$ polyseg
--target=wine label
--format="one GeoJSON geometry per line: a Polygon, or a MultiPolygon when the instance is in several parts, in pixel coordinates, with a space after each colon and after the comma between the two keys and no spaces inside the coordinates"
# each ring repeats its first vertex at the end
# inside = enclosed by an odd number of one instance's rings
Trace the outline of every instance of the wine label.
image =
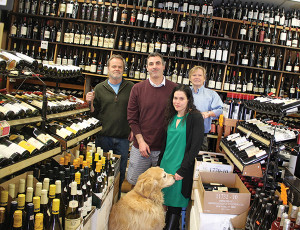
{"type": "Polygon", "coordinates": [[[149,53],[153,53],[154,52],[154,48],[156,46],[152,43],[150,43],[149,46],[149,53]]]}
{"type": "Polygon", "coordinates": [[[85,43],[83,44],[87,45],[90,45],[91,43],[91,35],[86,35],[85,38],[85,43]]]}
{"type": "Polygon", "coordinates": [[[162,28],[164,29],[168,29],[168,21],[170,20],[166,19],[163,19],[162,28]]]}
{"type": "Polygon", "coordinates": [[[104,38],[103,37],[99,37],[98,41],[98,45],[99,47],[103,47],[104,45],[104,38]]]}
{"type": "Polygon", "coordinates": [[[210,54],[210,50],[209,49],[205,49],[204,52],[204,58],[209,58],[210,54]]]}
{"type": "Polygon", "coordinates": [[[149,23],[152,24],[155,22],[155,17],[153,17],[151,16],[149,20],[149,23]]]}
{"type": "Polygon", "coordinates": [[[113,48],[114,46],[114,38],[110,38],[109,41],[108,48],[113,48]]]}
{"type": "Polygon", "coordinates": [[[224,90],[228,91],[230,88],[230,84],[227,82],[225,82],[224,85],[224,90]]]}
{"type": "Polygon", "coordinates": [[[214,87],[218,90],[221,90],[222,84],[222,82],[216,82],[216,87],[214,87]]]}
{"type": "Polygon", "coordinates": [[[299,66],[294,66],[294,72],[299,72],[299,66]]]}
{"type": "Polygon", "coordinates": [[[23,140],[24,141],[19,142],[18,145],[27,150],[31,153],[36,149],[34,146],[23,140]]]}
{"type": "Polygon", "coordinates": [[[83,45],[85,44],[85,36],[86,35],[82,34],[80,36],[80,44],[83,45]]]}
{"type": "Polygon", "coordinates": [[[274,67],[275,66],[275,62],[276,58],[274,57],[270,57],[269,65],[270,67],[274,67]]]}
{"type": "Polygon", "coordinates": [[[243,27],[240,31],[240,35],[246,35],[246,29],[244,28],[243,27]]]}
{"type": "Polygon", "coordinates": [[[208,87],[209,88],[215,88],[215,81],[213,80],[209,80],[208,87]]]}
{"type": "Polygon", "coordinates": [[[195,48],[191,48],[190,55],[192,57],[196,57],[197,49],[195,48]]]}
{"type": "Polygon", "coordinates": [[[155,48],[156,50],[160,50],[161,48],[161,43],[160,42],[156,42],[155,44],[155,48]]]}
{"type": "Polygon", "coordinates": [[[21,35],[22,35],[26,36],[27,32],[27,27],[23,26],[21,28],[21,35]]]}
{"type": "Polygon", "coordinates": [[[142,22],[143,18],[143,14],[139,13],[138,15],[137,13],[137,20],[141,20],[142,22]]]}
{"type": "Polygon", "coordinates": [[[157,18],[156,23],[156,27],[162,27],[162,18],[157,18]]]}
{"type": "Polygon", "coordinates": [[[180,25],[179,27],[184,28],[186,27],[186,21],[182,21],[181,20],[180,25]]]}
{"type": "Polygon", "coordinates": [[[183,78],[183,84],[185,85],[189,85],[189,79],[187,78],[183,78]]]}
{"type": "Polygon", "coordinates": [[[211,60],[215,60],[216,54],[216,50],[211,50],[210,54],[210,58],[211,60]]]}
{"type": "Polygon", "coordinates": [[[178,44],[176,48],[177,51],[182,51],[183,50],[183,46],[180,44],[178,44]]]}
{"type": "Polygon", "coordinates": [[[118,15],[118,11],[114,11],[113,17],[113,21],[116,22],[117,20],[118,15]]]}
{"type": "Polygon", "coordinates": [[[31,137],[31,138],[27,140],[27,142],[35,147],[39,150],[44,146],[42,143],[34,138],[31,137]]]}
{"type": "Polygon", "coordinates": [[[66,4],[62,4],[61,2],[60,9],[60,13],[65,12],[66,8],[66,4]]]}
{"type": "MultiPolygon", "coordinates": [[[[98,46],[98,42],[99,38],[97,36],[93,36],[92,41],[92,46],[98,46]]],[[[74,41],[74,43],[75,43],[75,42],[74,41]]]]}
{"type": "Polygon", "coordinates": [[[182,76],[180,75],[178,75],[177,79],[177,83],[180,84],[182,83],[182,76]]]}
{"type": "Polygon", "coordinates": [[[72,14],[73,10],[73,4],[69,3],[67,5],[66,13],[68,14],[72,14]]]}
{"type": "Polygon", "coordinates": [[[287,64],[286,69],[286,71],[292,71],[292,66],[288,66],[287,64]]]}
{"type": "Polygon", "coordinates": [[[142,79],[142,80],[146,79],[146,73],[140,73],[140,79],[142,79]]]}
{"type": "Polygon", "coordinates": [[[65,230],[75,230],[79,227],[81,222],[81,218],[75,219],[69,219],[65,218],[65,230]]]}
{"type": "Polygon", "coordinates": [[[137,41],[135,46],[135,50],[136,52],[140,52],[141,50],[141,42],[137,41]]]}
{"type": "Polygon", "coordinates": [[[295,88],[290,88],[290,93],[293,94],[295,93],[295,88]]]}
{"type": "Polygon", "coordinates": [[[76,200],[73,200],[69,201],[69,207],[72,208],[77,208],[78,206],[78,201],[76,200]]]}
{"type": "Polygon", "coordinates": [[[149,15],[144,15],[143,20],[144,22],[148,22],[149,20],[149,15]]]}
{"type": "Polygon", "coordinates": [[[174,25],[174,21],[171,17],[168,21],[168,29],[173,29],[174,25]]]}
{"type": "Polygon", "coordinates": [[[221,61],[222,59],[222,50],[217,50],[216,53],[216,61],[221,61]]]}
{"type": "Polygon", "coordinates": [[[142,45],[141,52],[146,53],[148,48],[148,43],[142,43],[142,45]]]}
{"type": "Polygon", "coordinates": [[[16,35],[17,29],[17,27],[13,25],[12,24],[11,31],[11,35],[16,35]]]}
{"type": "Polygon", "coordinates": [[[109,46],[109,38],[104,38],[103,48],[104,46],[104,48],[108,48],[109,46]]]}
{"type": "Polygon", "coordinates": [[[242,59],[242,65],[248,65],[248,59],[242,59]]]}
{"type": "Polygon", "coordinates": [[[167,51],[167,44],[165,43],[163,43],[161,47],[161,51],[162,53],[166,53],[167,51]]]}
{"type": "Polygon", "coordinates": [[[74,33],[69,33],[69,43],[73,43],[74,41],[74,33]]]}

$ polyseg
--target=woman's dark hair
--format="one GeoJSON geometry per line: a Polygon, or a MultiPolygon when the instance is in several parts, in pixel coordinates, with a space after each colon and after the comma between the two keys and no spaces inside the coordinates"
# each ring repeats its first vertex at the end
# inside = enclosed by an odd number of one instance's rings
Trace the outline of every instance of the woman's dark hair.
{"type": "MultiPolygon", "coordinates": [[[[167,129],[168,126],[172,121],[174,117],[177,113],[173,105],[173,101],[174,95],[176,91],[180,91],[184,92],[188,100],[187,109],[186,107],[185,115],[189,112],[199,112],[194,104],[194,100],[193,96],[192,91],[189,86],[180,84],[182,85],[177,85],[173,90],[168,100],[165,112],[165,128],[167,129]]],[[[187,116],[184,116],[183,121],[185,121],[186,117],[187,116]]]]}

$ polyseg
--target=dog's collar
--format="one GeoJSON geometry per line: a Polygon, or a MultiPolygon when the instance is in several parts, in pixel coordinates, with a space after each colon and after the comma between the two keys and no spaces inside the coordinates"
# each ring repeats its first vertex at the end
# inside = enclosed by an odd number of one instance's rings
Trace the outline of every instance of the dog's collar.
{"type": "Polygon", "coordinates": [[[142,197],[146,199],[148,199],[153,200],[151,198],[147,197],[143,194],[138,192],[139,191],[134,190],[134,192],[135,192],[142,197]]]}

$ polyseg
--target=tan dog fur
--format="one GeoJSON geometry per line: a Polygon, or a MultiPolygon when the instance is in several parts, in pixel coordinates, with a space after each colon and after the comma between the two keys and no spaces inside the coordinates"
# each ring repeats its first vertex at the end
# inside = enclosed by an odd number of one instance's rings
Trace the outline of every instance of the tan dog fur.
{"type": "Polygon", "coordinates": [[[161,190],[163,188],[171,186],[175,181],[173,175],[165,173],[161,167],[152,167],[139,176],[137,183],[134,188],[118,201],[112,208],[109,220],[109,230],[162,230],[165,225],[165,213],[163,207],[163,194],[161,190]]]}

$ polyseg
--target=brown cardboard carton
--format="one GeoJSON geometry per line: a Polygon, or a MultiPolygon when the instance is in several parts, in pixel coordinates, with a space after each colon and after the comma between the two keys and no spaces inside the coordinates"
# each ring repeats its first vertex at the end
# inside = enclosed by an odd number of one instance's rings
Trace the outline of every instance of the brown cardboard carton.
{"type": "Polygon", "coordinates": [[[234,166],[227,156],[225,155],[227,154],[220,153],[208,152],[200,151],[198,155],[208,154],[222,156],[229,162],[229,165],[220,164],[204,162],[195,160],[194,173],[193,180],[198,180],[199,174],[201,172],[211,172],[228,173],[232,173],[234,168],[234,166]]]}
{"type": "Polygon", "coordinates": [[[240,179],[237,174],[229,173],[217,173],[201,172],[198,180],[199,186],[199,193],[202,204],[203,212],[205,213],[228,214],[240,214],[248,210],[250,203],[250,193],[244,185],[240,179]],[[220,183],[228,187],[237,188],[239,189],[239,193],[229,193],[219,192],[205,191],[202,183],[220,183]]]}

